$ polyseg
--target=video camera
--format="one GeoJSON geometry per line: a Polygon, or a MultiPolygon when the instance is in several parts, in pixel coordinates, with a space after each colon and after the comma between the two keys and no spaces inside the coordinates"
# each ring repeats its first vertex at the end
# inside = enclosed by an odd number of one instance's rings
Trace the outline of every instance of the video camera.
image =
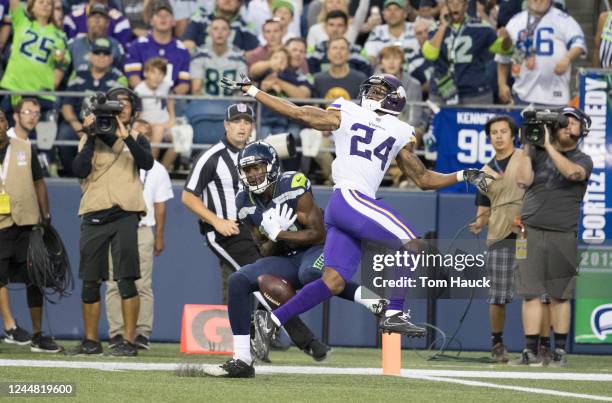
{"type": "Polygon", "coordinates": [[[526,142],[539,146],[543,146],[545,138],[545,126],[547,126],[552,137],[559,128],[564,128],[569,125],[568,117],[558,112],[553,112],[546,110],[536,111],[538,110],[527,110],[522,113],[523,119],[523,123],[521,128],[522,136],[526,142]]]}
{"type": "Polygon", "coordinates": [[[120,101],[112,100],[108,100],[105,94],[99,91],[96,95],[92,96],[83,111],[84,116],[93,113],[96,118],[93,129],[93,133],[97,135],[104,135],[115,134],[117,127],[117,117],[123,109],[123,105],[120,101]]]}

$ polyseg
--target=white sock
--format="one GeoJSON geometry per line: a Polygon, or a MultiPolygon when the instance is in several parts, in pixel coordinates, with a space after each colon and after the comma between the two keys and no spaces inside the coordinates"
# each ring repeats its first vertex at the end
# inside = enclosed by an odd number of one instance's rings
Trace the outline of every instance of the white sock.
{"type": "Polygon", "coordinates": [[[281,325],[281,323],[279,319],[272,313],[271,314],[271,318],[276,325],[280,327],[281,325]]]}
{"type": "Polygon", "coordinates": [[[403,311],[397,310],[387,310],[385,314],[385,317],[389,317],[402,312],[403,311]]]}
{"type": "Polygon", "coordinates": [[[233,335],[233,344],[234,352],[233,359],[239,359],[250,365],[253,361],[251,356],[250,349],[250,335],[233,335]]]}
{"type": "Polygon", "coordinates": [[[354,296],[354,302],[355,302],[365,307],[372,312],[374,312],[374,305],[379,303],[381,299],[363,298],[362,297],[362,290],[363,286],[361,286],[356,289],[354,296]]]}

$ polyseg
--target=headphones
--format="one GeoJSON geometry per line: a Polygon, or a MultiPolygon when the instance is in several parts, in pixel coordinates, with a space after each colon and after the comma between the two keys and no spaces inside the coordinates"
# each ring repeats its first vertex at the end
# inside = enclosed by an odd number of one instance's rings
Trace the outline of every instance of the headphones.
{"type": "Polygon", "coordinates": [[[591,118],[582,111],[581,109],[573,107],[567,106],[569,107],[564,107],[560,109],[559,113],[565,116],[569,116],[573,117],[579,121],[580,121],[580,138],[586,137],[589,133],[592,122],[591,118]]]}
{"type": "Polygon", "coordinates": [[[119,95],[127,96],[132,107],[132,118],[138,113],[142,111],[142,103],[141,99],[135,92],[130,89],[126,87],[114,87],[107,91],[106,96],[107,100],[112,100],[119,101],[119,95]]]}

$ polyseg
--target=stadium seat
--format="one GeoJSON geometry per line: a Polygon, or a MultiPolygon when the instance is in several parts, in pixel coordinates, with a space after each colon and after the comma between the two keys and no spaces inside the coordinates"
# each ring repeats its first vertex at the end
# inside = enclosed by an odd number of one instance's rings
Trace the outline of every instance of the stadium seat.
{"type": "Polygon", "coordinates": [[[224,134],[223,122],[227,108],[231,103],[227,101],[203,100],[201,101],[194,101],[189,104],[186,111],[186,116],[194,131],[193,142],[197,144],[214,144],[223,138],[224,134]]]}

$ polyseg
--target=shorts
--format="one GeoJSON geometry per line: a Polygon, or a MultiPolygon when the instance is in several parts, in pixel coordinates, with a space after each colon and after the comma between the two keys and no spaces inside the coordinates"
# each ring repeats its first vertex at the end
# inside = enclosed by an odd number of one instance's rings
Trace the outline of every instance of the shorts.
{"type": "Polygon", "coordinates": [[[29,242],[29,237],[33,226],[21,226],[13,225],[13,226],[0,230],[0,285],[5,285],[10,282],[25,283],[30,283],[26,265],[29,242]]]}
{"type": "Polygon", "coordinates": [[[337,271],[345,281],[349,281],[358,270],[362,252],[362,241],[371,241],[382,242],[393,248],[398,249],[411,240],[418,238],[416,232],[384,201],[370,198],[355,190],[343,189],[335,189],[325,210],[325,222],[327,229],[324,252],[325,262],[325,267],[330,267],[337,271]]]}
{"type": "Polygon", "coordinates": [[[286,280],[296,290],[301,288],[305,285],[321,277],[323,272],[323,245],[314,246],[290,256],[272,256],[264,257],[251,264],[242,267],[238,272],[244,275],[248,278],[252,291],[259,291],[257,279],[261,274],[269,274],[286,280]]]}
{"type": "Polygon", "coordinates": [[[259,259],[261,255],[249,230],[246,225],[239,225],[240,234],[236,235],[225,237],[214,231],[210,231],[206,233],[206,238],[208,246],[215,255],[223,262],[232,267],[235,271],[246,265],[254,262],[259,259]]]}
{"type": "Polygon", "coordinates": [[[512,302],[514,294],[514,284],[515,270],[517,263],[515,258],[516,248],[515,240],[501,240],[488,250],[487,257],[487,275],[491,282],[489,293],[487,300],[488,304],[496,304],[500,305],[512,302]]]}
{"type": "Polygon", "coordinates": [[[112,222],[96,225],[82,223],[81,225],[79,277],[84,281],[107,281],[109,276],[109,263],[108,254],[110,249],[113,265],[113,280],[128,279],[140,279],[139,255],[138,250],[138,231],[139,215],[134,213],[123,216],[112,222]]]}
{"type": "Polygon", "coordinates": [[[541,298],[543,294],[548,294],[551,298],[564,300],[573,298],[576,283],[577,267],[577,240],[575,232],[559,232],[543,230],[527,226],[527,258],[519,262],[519,285],[518,290],[519,294],[527,298],[541,298]]]}

